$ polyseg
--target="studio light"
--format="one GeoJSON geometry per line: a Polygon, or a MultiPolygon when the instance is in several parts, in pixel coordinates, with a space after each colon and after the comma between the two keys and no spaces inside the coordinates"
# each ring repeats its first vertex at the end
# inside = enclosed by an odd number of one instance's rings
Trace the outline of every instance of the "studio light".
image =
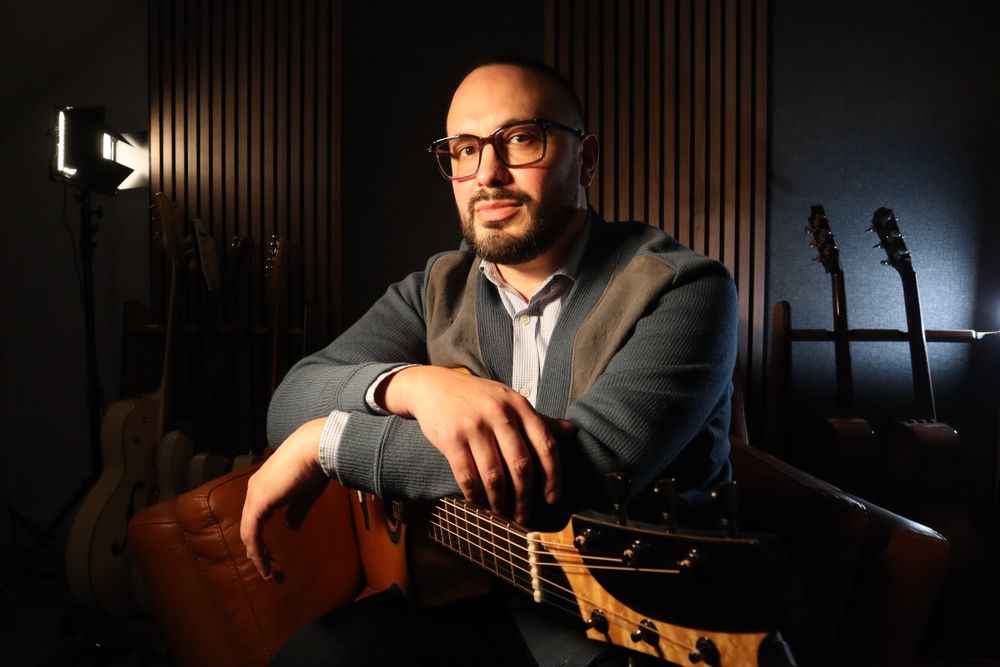
{"type": "Polygon", "coordinates": [[[133,169],[117,161],[118,147],[130,145],[128,141],[115,130],[106,125],[104,107],[81,107],[66,106],[57,108],[57,113],[52,175],[54,180],[72,185],[84,190],[90,190],[106,194],[114,194],[125,179],[132,173],[133,169]]]}

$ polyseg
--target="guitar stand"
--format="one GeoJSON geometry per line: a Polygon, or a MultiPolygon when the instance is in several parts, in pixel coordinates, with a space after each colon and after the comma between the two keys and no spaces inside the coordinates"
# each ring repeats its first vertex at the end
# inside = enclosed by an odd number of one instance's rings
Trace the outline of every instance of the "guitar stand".
{"type": "MultiPolygon", "coordinates": [[[[766,423],[767,440],[775,450],[783,450],[783,443],[781,407],[787,404],[792,368],[791,343],[796,342],[833,342],[835,338],[834,332],[823,329],[792,329],[791,324],[791,307],[788,301],[775,302],[772,313],[770,368],[767,386],[767,399],[768,411],[766,423]]],[[[1000,330],[984,332],[968,329],[925,329],[926,342],[953,343],[971,343],[1000,334],[1000,330]]],[[[895,329],[850,329],[848,338],[852,342],[907,342],[909,338],[907,332],[895,329]]],[[[784,455],[785,451],[774,451],[779,455],[784,455]]]]}
{"type": "Polygon", "coordinates": [[[82,261],[83,300],[85,323],[85,342],[87,365],[87,397],[89,424],[89,440],[91,464],[91,476],[82,482],[81,487],[47,524],[28,548],[27,553],[8,571],[0,585],[0,594],[4,593],[55,530],[80,503],[98,478],[101,470],[101,455],[100,432],[103,395],[97,368],[95,321],[95,306],[93,276],[94,235],[99,226],[92,221],[95,215],[99,220],[103,214],[102,206],[92,210],[90,203],[90,190],[83,189],[73,197],[80,202],[80,225],[79,254],[82,261]]]}

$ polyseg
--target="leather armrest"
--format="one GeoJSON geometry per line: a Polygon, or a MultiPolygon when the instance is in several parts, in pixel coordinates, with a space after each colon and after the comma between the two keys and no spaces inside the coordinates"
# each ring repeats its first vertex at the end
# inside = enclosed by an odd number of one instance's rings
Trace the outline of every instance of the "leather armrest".
{"type": "Polygon", "coordinates": [[[802,595],[803,613],[795,627],[788,628],[784,633],[800,665],[827,665],[838,639],[837,631],[856,577],[868,520],[866,508],[848,494],[755,448],[734,443],[731,451],[734,479],[739,483],[739,524],[741,529],[774,532],[787,557],[802,595]]]}
{"type": "Polygon", "coordinates": [[[281,511],[265,526],[264,537],[272,554],[286,573],[281,581],[263,581],[246,556],[239,534],[239,523],[248,480],[257,465],[224,476],[169,501],[165,501],[134,516],[128,531],[135,558],[147,587],[149,598],[178,666],[235,666],[264,665],[293,632],[324,612],[353,600],[365,585],[351,515],[348,491],[333,481],[297,531],[286,528],[281,511]]]}

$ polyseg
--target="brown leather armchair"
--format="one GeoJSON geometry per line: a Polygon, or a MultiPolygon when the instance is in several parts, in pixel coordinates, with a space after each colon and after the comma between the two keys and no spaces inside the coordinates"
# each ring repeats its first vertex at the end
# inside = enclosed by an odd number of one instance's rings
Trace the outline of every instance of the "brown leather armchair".
{"type": "MultiPolygon", "coordinates": [[[[286,567],[282,582],[262,581],[246,558],[239,536],[239,518],[248,479],[255,467],[225,476],[135,515],[128,533],[154,612],[178,666],[248,667],[266,664],[293,631],[326,611],[391,583],[376,559],[362,559],[372,535],[352,514],[349,491],[333,482],[297,531],[290,531],[279,518],[269,523],[264,534],[277,560],[286,567]]],[[[913,654],[947,567],[949,545],[938,533],[851,496],[756,449],[735,442],[731,459],[740,488],[740,528],[770,530],[778,536],[801,588],[806,613],[798,625],[784,632],[801,667],[907,664],[913,654]]]]}

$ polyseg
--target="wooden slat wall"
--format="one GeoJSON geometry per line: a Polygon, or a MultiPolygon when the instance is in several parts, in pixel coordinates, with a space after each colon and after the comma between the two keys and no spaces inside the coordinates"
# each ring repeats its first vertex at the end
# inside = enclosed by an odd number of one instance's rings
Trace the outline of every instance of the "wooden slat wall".
{"type": "MultiPolygon", "coordinates": [[[[225,252],[234,236],[253,237],[254,247],[246,290],[230,290],[214,305],[193,273],[181,280],[179,321],[188,335],[180,335],[177,363],[182,400],[177,403],[177,417],[195,421],[202,408],[194,407],[213,362],[205,337],[191,334],[238,330],[235,319],[250,313],[251,345],[226,344],[225,381],[219,388],[230,402],[210,409],[255,427],[252,435],[244,426],[238,438],[260,442],[269,381],[268,314],[264,261],[268,240],[276,233],[288,237],[289,357],[339,331],[340,174],[341,0],[151,0],[149,9],[150,171],[152,192],[163,191],[183,205],[186,219],[198,217],[206,222],[218,246],[222,272],[230,271],[225,252]],[[247,406],[234,406],[244,388],[230,385],[245,380],[251,384],[247,406]]],[[[163,252],[152,247],[153,320],[164,322],[169,281],[163,252]]],[[[215,424],[208,440],[228,431],[224,425],[215,424]]]]}
{"type": "Polygon", "coordinates": [[[639,219],[662,228],[689,247],[723,261],[734,275],[740,295],[740,357],[748,375],[747,407],[754,436],[760,434],[765,332],[766,91],[767,3],[761,0],[545,0],[545,59],[572,80],[584,105],[591,131],[598,135],[603,150],[598,179],[590,193],[591,204],[609,220],[639,219]]]}

